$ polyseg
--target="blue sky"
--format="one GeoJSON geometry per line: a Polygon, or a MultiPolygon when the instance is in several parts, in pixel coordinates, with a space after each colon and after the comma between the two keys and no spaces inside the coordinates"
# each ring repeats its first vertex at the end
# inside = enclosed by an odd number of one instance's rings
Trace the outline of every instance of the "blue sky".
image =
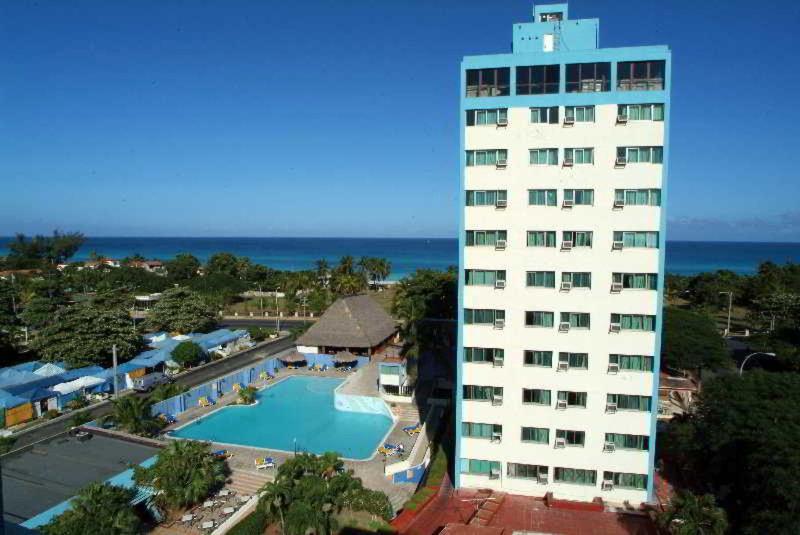
{"type": "MultiPolygon", "coordinates": [[[[106,236],[456,236],[458,201],[458,71],[461,55],[509,51],[512,23],[529,20],[532,3],[526,0],[346,1],[185,1],[54,1],[4,2],[0,8],[0,234],[47,232],[56,228],[106,236]]],[[[672,148],[668,239],[800,241],[800,182],[797,175],[800,69],[794,53],[800,9],[795,2],[754,3],[638,0],[576,0],[569,3],[572,18],[601,18],[601,47],[668,44],[673,48],[672,148]]]]}

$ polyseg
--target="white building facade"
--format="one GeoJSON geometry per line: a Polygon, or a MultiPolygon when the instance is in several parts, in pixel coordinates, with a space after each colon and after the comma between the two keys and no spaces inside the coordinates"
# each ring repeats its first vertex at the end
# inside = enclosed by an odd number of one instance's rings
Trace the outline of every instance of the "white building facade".
{"type": "Polygon", "coordinates": [[[664,46],[599,49],[597,19],[569,20],[566,3],[535,6],[533,23],[514,24],[513,53],[466,57],[462,63],[461,125],[462,129],[458,380],[456,411],[456,487],[491,488],[519,494],[542,496],[549,492],[557,499],[638,503],[652,500],[655,435],[664,271],[665,193],[671,52],[664,46]]]}

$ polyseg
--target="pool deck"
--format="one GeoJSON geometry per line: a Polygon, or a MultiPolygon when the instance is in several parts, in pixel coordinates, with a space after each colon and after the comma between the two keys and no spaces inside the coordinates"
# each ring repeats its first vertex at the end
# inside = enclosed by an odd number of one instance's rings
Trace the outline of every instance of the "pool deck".
{"type": "MultiPolygon", "coordinates": [[[[364,461],[345,461],[346,468],[353,470],[356,476],[361,478],[366,487],[385,492],[389,498],[395,510],[399,510],[416,489],[416,484],[411,483],[395,484],[384,473],[385,465],[402,459],[398,456],[385,457],[376,453],[371,459],[364,461]]],[[[333,370],[322,372],[311,371],[306,368],[291,370],[284,369],[278,373],[275,379],[268,381],[260,380],[252,385],[260,389],[290,376],[309,376],[348,379],[340,388],[342,393],[375,397],[379,397],[376,384],[377,378],[377,362],[374,361],[355,372],[345,373],[333,370]]],[[[266,482],[274,479],[275,469],[255,469],[255,458],[273,457],[279,466],[293,453],[251,447],[216,444],[212,443],[216,449],[227,449],[233,456],[227,461],[231,469],[243,479],[254,479],[266,482]]],[[[417,437],[410,437],[401,428],[419,423],[419,413],[412,404],[404,404],[402,409],[391,409],[395,420],[392,428],[385,441],[394,444],[403,444],[406,456],[411,452],[417,437]]],[[[213,407],[193,407],[180,414],[178,422],[167,427],[165,431],[174,429],[227,405],[234,404],[238,398],[238,394],[230,393],[219,398],[213,407]]]]}

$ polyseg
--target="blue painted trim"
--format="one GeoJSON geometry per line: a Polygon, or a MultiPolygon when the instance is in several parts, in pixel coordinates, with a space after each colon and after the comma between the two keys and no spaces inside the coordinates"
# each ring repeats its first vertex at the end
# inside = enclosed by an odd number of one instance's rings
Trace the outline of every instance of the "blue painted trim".
{"type": "Polygon", "coordinates": [[[667,219],[666,215],[668,202],[668,174],[670,145],[669,141],[671,106],[671,53],[666,59],[665,74],[666,94],[664,118],[664,133],[662,173],[661,221],[660,222],[659,279],[657,303],[656,336],[654,354],[654,361],[651,418],[649,449],[648,484],[647,492],[648,500],[652,502],[655,498],[654,485],[655,457],[658,410],[658,392],[660,380],[662,335],[664,315],[663,310],[663,304],[665,285],[666,235],[667,219]]]}
{"type": "Polygon", "coordinates": [[[669,47],[665,45],[610,48],[604,48],[580,50],[562,50],[550,52],[527,52],[465,56],[461,64],[468,69],[526,66],[597,62],[641,61],[649,60],[666,59],[670,53],[669,47]]]}
{"type": "Polygon", "coordinates": [[[464,110],[501,108],[570,105],[634,104],[661,103],[667,102],[667,91],[609,91],[594,93],[564,93],[541,95],[521,95],[502,97],[482,97],[464,98],[462,104],[464,110]]]}
{"type": "Polygon", "coordinates": [[[459,233],[458,238],[459,248],[458,291],[456,373],[455,398],[455,441],[453,467],[454,480],[453,484],[455,488],[460,488],[461,484],[460,462],[461,454],[462,427],[463,381],[463,356],[464,302],[465,264],[464,260],[465,240],[465,213],[466,209],[465,192],[466,155],[465,146],[466,120],[465,96],[466,86],[465,71],[462,65],[460,72],[460,89],[459,130],[460,142],[459,175],[460,179],[458,208],[459,214],[459,233]]]}

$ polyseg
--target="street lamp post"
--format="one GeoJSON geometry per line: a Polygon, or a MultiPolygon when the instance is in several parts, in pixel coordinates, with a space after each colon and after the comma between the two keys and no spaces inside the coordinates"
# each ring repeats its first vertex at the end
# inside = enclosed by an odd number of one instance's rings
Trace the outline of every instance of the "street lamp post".
{"type": "Polygon", "coordinates": [[[727,323],[726,335],[729,336],[731,328],[731,319],[732,301],[733,291],[724,291],[719,293],[720,295],[727,294],[729,298],[728,310],[727,323]]]}
{"type": "Polygon", "coordinates": [[[280,312],[278,306],[278,290],[281,288],[277,287],[276,287],[275,292],[275,296],[276,318],[276,330],[279,335],[280,333],[280,312]]]}
{"type": "Polygon", "coordinates": [[[765,352],[755,352],[745,357],[740,366],[739,373],[740,378],[742,376],[744,367],[747,361],[752,357],[758,355],[763,355],[775,357],[776,355],[775,353],[765,352]]]}

